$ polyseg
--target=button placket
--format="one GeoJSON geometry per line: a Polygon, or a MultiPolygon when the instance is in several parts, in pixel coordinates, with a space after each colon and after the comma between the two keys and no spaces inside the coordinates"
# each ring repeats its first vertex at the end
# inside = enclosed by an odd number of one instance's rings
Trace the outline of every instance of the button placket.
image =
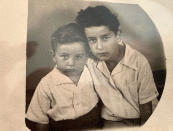
{"type": "Polygon", "coordinates": [[[74,91],[73,92],[73,106],[77,117],[77,115],[81,113],[78,112],[80,112],[79,107],[79,102],[78,93],[78,89],[77,88],[79,87],[75,87],[74,91]]]}
{"type": "Polygon", "coordinates": [[[110,85],[111,83],[114,88],[115,86],[115,84],[112,79],[112,76],[110,76],[109,79],[110,85]]]}

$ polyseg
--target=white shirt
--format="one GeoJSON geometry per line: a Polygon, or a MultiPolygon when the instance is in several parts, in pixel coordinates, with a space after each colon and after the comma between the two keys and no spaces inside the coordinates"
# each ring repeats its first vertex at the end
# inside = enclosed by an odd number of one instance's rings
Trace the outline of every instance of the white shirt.
{"type": "Polygon", "coordinates": [[[93,85],[92,79],[88,70],[86,66],[84,66],[84,69],[82,73],[78,83],[77,86],[75,85],[71,79],[63,74],[57,69],[55,68],[43,78],[42,79],[38,85],[36,89],[32,99],[26,115],[26,118],[32,121],[44,124],[49,123],[49,117],[56,121],[64,120],[69,119],[74,119],[86,114],[94,108],[98,102],[98,98],[97,95],[94,90],[93,85]]]}
{"type": "Polygon", "coordinates": [[[151,69],[149,64],[147,60],[143,55],[126,44],[125,53],[124,57],[123,58],[110,73],[105,62],[103,61],[95,62],[97,66],[96,66],[99,71],[103,73],[105,77],[109,82],[112,86],[112,91],[110,90],[106,92],[101,91],[104,87],[101,89],[99,86],[95,87],[97,92],[98,92],[99,97],[100,95],[103,102],[105,100],[104,106],[102,112],[102,116],[104,119],[116,121],[121,119],[122,118],[139,118],[140,116],[139,104],[144,104],[153,100],[158,96],[158,94],[154,81],[151,69]],[[118,95],[114,95],[112,92],[118,93],[114,90],[117,90],[117,88],[122,95],[120,98],[118,95]],[[112,98],[108,100],[108,97],[112,97],[112,98]],[[121,98],[123,97],[124,99],[121,98]]]}

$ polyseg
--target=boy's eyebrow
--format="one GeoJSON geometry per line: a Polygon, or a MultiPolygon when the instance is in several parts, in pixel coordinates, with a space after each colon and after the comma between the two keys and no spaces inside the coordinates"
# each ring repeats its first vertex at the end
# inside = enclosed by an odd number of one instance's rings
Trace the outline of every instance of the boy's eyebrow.
{"type": "Polygon", "coordinates": [[[113,34],[111,33],[107,33],[105,34],[101,35],[103,36],[108,36],[113,34]]]}
{"type": "Polygon", "coordinates": [[[89,39],[96,39],[96,37],[86,37],[89,39]]]}
{"type": "Polygon", "coordinates": [[[57,54],[64,55],[68,55],[70,54],[65,52],[61,52],[57,54]]]}
{"type": "MultiPolygon", "coordinates": [[[[102,36],[108,36],[113,34],[111,33],[106,33],[104,34],[100,35],[102,36]]],[[[96,39],[96,37],[88,36],[90,37],[86,37],[89,39],[96,39]]]]}
{"type": "Polygon", "coordinates": [[[82,53],[75,54],[78,55],[84,55],[83,51],[82,53]]]}

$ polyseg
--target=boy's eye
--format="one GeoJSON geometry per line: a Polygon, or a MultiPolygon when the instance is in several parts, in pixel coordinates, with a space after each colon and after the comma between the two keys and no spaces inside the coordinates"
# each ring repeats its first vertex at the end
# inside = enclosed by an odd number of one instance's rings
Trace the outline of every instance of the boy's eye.
{"type": "Polygon", "coordinates": [[[65,60],[69,59],[69,56],[67,55],[63,55],[59,56],[61,57],[65,60]]]}
{"type": "Polygon", "coordinates": [[[82,58],[84,56],[82,55],[77,55],[76,58],[78,60],[82,58]]]}
{"type": "Polygon", "coordinates": [[[111,36],[111,35],[104,35],[103,38],[103,40],[107,40],[112,37],[111,36]]]}
{"type": "Polygon", "coordinates": [[[88,42],[91,43],[96,43],[97,41],[97,39],[95,38],[88,38],[88,42]]]}

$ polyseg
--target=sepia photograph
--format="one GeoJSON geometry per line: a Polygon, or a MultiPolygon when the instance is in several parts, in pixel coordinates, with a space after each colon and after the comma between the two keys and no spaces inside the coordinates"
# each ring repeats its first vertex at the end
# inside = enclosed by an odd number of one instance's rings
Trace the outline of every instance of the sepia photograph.
{"type": "Polygon", "coordinates": [[[163,44],[157,29],[151,19],[139,5],[135,4],[112,3],[104,2],[82,2],[76,1],[72,2],[52,0],[48,2],[30,0],[28,4],[27,50],[26,81],[26,126],[33,131],[44,131],[96,129],[118,128],[138,126],[142,126],[148,119],[156,107],[161,97],[164,87],[166,75],[166,66],[163,44]]]}
{"type": "Polygon", "coordinates": [[[162,1],[164,0],[141,1],[133,0],[129,2],[126,0],[107,0],[52,0],[48,1],[44,0],[19,0],[21,1],[8,3],[4,1],[0,5],[1,15],[0,29],[1,27],[0,43],[1,47],[0,56],[0,76],[1,80],[0,85],[1,89],[0,102],[2,108],[0,110],[0,125],[2,130],[8,131],[12,130],[17,131],[78,131],[101,130],[136,131],[148,130],[155,131],[171,131],[173,122],[172,85],[173,72],[172,67],[173,62],[172,49],[173,49],[172,42],[173,25],[170,24],[173,19],[171,4],[170,0],[162,1]]]}

